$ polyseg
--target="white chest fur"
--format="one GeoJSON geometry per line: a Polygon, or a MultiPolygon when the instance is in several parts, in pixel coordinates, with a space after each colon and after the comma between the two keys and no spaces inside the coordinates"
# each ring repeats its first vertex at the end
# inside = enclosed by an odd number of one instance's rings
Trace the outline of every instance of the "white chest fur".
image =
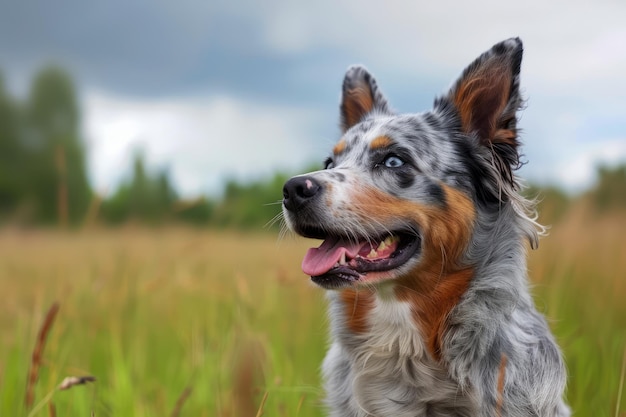
{"type": "Polygon", "coordinates": [[[448,376],[445,367],[433,360],[427,352],[422,338],[413,321],[410,304],[378,295],[367,316],[368,330],[357,335],[346,326],[348,310],[336,293],[330,293],[330,317],[332,325],[332,344],[323,364],[327,401],[333,417],[343,417],[386,416],[407,417],[449,415],[471,415],[472,402],[467,393],[460,392],[457,384],[448,376]],[[455,404],[450,404],[450,398],[455,398],[455,404]]]}

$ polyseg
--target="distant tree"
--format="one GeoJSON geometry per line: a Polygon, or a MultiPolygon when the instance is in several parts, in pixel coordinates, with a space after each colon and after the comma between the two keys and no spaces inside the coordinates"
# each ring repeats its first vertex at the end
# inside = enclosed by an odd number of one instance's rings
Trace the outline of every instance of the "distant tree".
{"type": "Polygon", "coordinates": [[[4,86],[4,80],[0,72],[0,218],[12,214],[16,209],[22,197],[23,188],[22,179],[20,172],[24,165],[24,153],[19,140],[20,127],[19,122],[20,116],[17,104],[13,100],[8,94],[4,86]]]}
{"type": "Polygon", "coordinates": [[[157,204],[158,206],[167,207],[167,211],[170,212],[173,204],[178,200],[177,194],[173,186],[170,181],[168,172],[166,170],[162,170],[157,174],[156,179],[156,192],[157,204]]]}
{"type": "Polygon", "coordinates": [[[281,212],[282,190],[283,184],[290,176],[279,172],[269,179],[250,183],[240,183],[234,180],[229,180],[225,187],[225,192],[221,202],[217,206],[212,221],[214,225],[221,227],[235,227],[247,229],[267,227],[277,228],[281,223],[272,221],[281,212]]]}
{"type": "Polygon", "coordinates": [[[618,209],[622,210],[626,209],[626,164],[622,164],[614,167],[604,166],[598,166],[597,171],[598,179],[596,185],[590,190],[589,194],[596,209],[603,211],[618,209]]]}
{"type": "Polygon", "coordinates": [[[135,158],[133,168],[133,176],[129,185],[130,187],[129,210],[132,217],[150,219],[154,217],[151,211],[155,211],[157,207],[151,207],[151,203],[153,203],[151,193],[150,181],[146,172],[144,160],[142,155],[138,154],[135,158]]]}
{"type": "Polygon", "coordinates": [[[81,140],[79,132],[80,115],[74,87],[70,76],[59,67],[49,67],[40,71],[34,79],[26,107],[26,128],[23,140],[29,156],[24,173],[26,184],[30,199],[34,200],[40,219],[47,222],[58,220],[64,223],[68,221],[77,222],[83,219],[91,198],[91,191],[87,177],[84,145],[81,140]]]}
{"type": "MultiPolygon", "coordinates": [[[[216,205],[212,220],[212,224],[219,227],[230,227],[248,229],[270,228],[276,230],[281,226],[280,218],[282,207],[282,189],[285,182],[293,175],[279,172],[271,177],[252,182],[240,182],[232,179],[226,182],[224,195],[221,201],[216,205]]],[[[315,164],[305,168],[301,172],[308,172],[320,169],[319,165],[315,164]]]]}
{"type": "Polygon", "coordinates": [[[163,222],[171,217],[174,204],[178,198],[175,191],[170,182],[169,177],[165,170],[152,175],[147,172],[142,154],[137,154],[134,160],[132,177],[127,181],[122,183],[114,194],[103,203],[102,211],[105,220],[114,223],[119,223],[130,220],[143,221],[152,224],[163,222]]]}
{"type": "Polygon", "coordinates": [[[208,226],[214,213],[215,203],[206,197],[201,197],[194,200],[181,201],[177,202],[175,212],[177,220],[197,226],[208,226]]]}

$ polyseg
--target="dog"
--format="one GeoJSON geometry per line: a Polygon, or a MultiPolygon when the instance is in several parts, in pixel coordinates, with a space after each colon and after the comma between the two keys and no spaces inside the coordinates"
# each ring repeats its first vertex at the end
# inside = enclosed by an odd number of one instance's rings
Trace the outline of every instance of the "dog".
{"type": "Polygon", "coordinates": [[[340,113],[342,135],[324,164],[326,169],[290,178],[283,187],[283,216],[288,227],[301,236],[324,240],[319,247],[307,250],[301,268],[317,285],[327,290],[332,343],[322,366],[330,417],[441,417],[445,416],[560,417],[571,415],[562,397],[567,377],[562,356],[543,316],[536,310],[528,288],[526,261],[527,241],[534,249],[545,230],[538,222],[534,203],[520,194],[523,185],[514,173],[521,166],[516,116],[523,103],[519,88],[523,44],[518,37],[495,44],[467,67],[448,92],[435,100],[433,110],[416,114],[394,114],[372,75],[362,66],[349,67],[343,82],[340,113]]]}

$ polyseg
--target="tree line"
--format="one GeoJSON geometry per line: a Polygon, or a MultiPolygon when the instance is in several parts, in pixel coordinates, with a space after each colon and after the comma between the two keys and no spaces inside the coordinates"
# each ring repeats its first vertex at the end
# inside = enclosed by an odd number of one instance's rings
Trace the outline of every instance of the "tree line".
{"type": "Polygon", "coordinates": [[[252,183],[241,183],[233,179],[226,182],[224,195],[218,199],[203,196],[193,199],[182,199],[174,187],[166,170],[152,171],[148,169],[141,154],[135,154],[131,175],[107,196],[96,195],[88,179],[85,143],[80,134],[80,109],[74,84],[69,74],[60,67],[46,67],[34,76],[26,99],[18,100],[10,94],[0,72],[0,224],[80,226],[86,223],[123,224],[129,222],[156,224],[180,222],[206,226],[251,228],[265,225],[279,213],[282,185],[289,175],[277,172],[272,178],[252,183]]]}
{"type": "Polygon", "coordinates": [[[58,68],[48,68],[36,74],[27,97],[22,103],[15,100],[7,91],[4,81],[0,76],[0,215],[6,220],[29,222],[69,224],[85,214],[92,198],[92,193],[87,177],[84,145],[79,135],[80,112],[73,85],[69,76],[58,68]]]}
{"type": "MultiPolygon", "coordinates": [[[[273,177],[250,183],[242,183],[233,179],[226,182],[223,196],[216,198],[201,196],[195,199],[182,199],[172,184],[166,170],[153,172],[147,169],[141,153],[135,156],[131,175],[107,196],[96,195],[88,179],[85,146],[80,134],[80,110],[74,84],[68,73],[59,67],[46,67],[35,75],[26,98],[20,101],[10,95],[0,72],[0,224],[58,225],[65,227],[96,223],[112,225],[134,222],[157,224],[180,222],[201,226],[246,228],[277,227],[281,222],[273,221],[280,211],[281,189],[289,174],[277,173],[273,177]]],[[[600,211],[626,208],[626,164],[615,167],[599,167],[597,184],[582,197],[600,211]]],[[[575,200],[557,188],[546,188],[541,191],[548,212],[554,217],[561,216],[575,200]]],[[[531,192],[536,193],[539,189],[532,187],[531,192]]]]}

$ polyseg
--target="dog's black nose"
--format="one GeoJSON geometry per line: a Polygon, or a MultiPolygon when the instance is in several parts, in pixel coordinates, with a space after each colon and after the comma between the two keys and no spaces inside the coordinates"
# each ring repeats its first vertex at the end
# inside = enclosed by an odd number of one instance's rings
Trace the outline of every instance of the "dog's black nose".
{"type": "Polygon", "coordinates": [[[286,208],[291,211],[295,210],[304,203],[316,195],[320,191],[321,187],[318,182],[311,177],[305,176],[303,177],[296,177],[292,178],[286,182],[283,188],[283,203],[286,208]]]}

